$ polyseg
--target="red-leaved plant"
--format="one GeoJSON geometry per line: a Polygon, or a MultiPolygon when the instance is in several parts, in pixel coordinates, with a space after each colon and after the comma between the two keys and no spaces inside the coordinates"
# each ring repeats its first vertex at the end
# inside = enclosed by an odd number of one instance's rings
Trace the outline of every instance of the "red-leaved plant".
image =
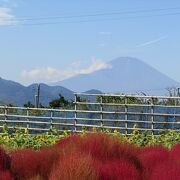
{"type": "Polygon", "coordinates": [[[144,169],[143,173],[143,177],[145,180],[149,178],[154,169],[160,164],[166,162],[168,160],[169,160],[169,150],[162,146],[151,146],[149,147],[145,147],[141,148],[140,152],[139,157],[143,165],[144,169]]]}
{"type": "Polygon", "coordinates": [[[51,172],[52,167],[59,161],[60,148],[53,146],[49,147],[45,147],[43,148],[37,153],[38,157],[38,170],[40,177],[44,180],[48,180],[49,178],[49,176],[51,172]]]}
{"type": "Polygon", "coordinates": [[[103,180],[140,180],[142,179],[141,174],[141,172],[136,168],[134,164],[126,159],[122,159],[108,161],[104,162],[96,161],[95,166],[99,173],[100,179],[103,180]]]}
{"type": "Polygon", "coordinates": [[[175,161],[175,162],[179,164],[180,167],[180,143],[176,145],[171,149],[170,154],[171,159],[175,161]]]}
{"type": "Polygon", "coordinates": [[[138,155],[139,149],[133,145],[131,145],[125,142],[120,141],[117,137],[109,136],[105,134],[99,133],[95,133],[97,134],[88,134],[83,138],[82,142],[79,146],[79,151],[89,154],[94,158],[98,160],[103,162],[107,161],[109,162],[114,160],[125,159],[135,165],[136,168],[140,171],[142,171],[142,166],[140,160],[138,159],[138,155]]]}
{"type": "Polygon", "coordinates": [[[34,151],[30,149],[19,149],[12,153],[11,160],[11,170],[15,178],[15,179],[22,180],[27,180],[33,177],[38,174],[38,160],[37,153],[34,151]]]}
{"type": "Polygon", "coordinates": [[[10,171],[6,170],[7,171],[0,171],[0,180],[14,180],[14,179],[11,174],[10,171]]]}
{"type": "Polygon", "coordinates": [[[2,171],[10,169],[10,165],[11,161],[9,156],[2,147],[1,149],[0,147],[0,171],[2,171]]]}
{"type": "Polygon", "coordinates": [[[80,152],[73,150],[75,151],[69,152],[65,152],[64,155],[61,156],[61,158],[56,166],[55,165],[51,173],[50,180],[99,180],[99,176],[97,170],[94,168],[93,161],[92,157],[89,155],[83,154],[80,152]]]}
{"type": "Polygon", "coordinates": [[[175,163],[174,161],[168,160],[166,161],[161,163],[153,169],[152,173],[149,179],[152,180],[161,180],[159,179],[166,180],[180,180],[180,166],[175,163]]]}

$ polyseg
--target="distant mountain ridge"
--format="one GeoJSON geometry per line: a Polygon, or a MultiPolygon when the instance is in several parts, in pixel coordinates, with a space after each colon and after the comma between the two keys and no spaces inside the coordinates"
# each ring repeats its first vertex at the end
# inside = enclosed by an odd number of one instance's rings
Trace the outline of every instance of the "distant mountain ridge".
{"type": "MultiPolygon", "coordinates": [[[[30,101],[33,103],[34,103],[35,99],[35,90],[37,86],[37,84],[33,84],[27,87],[20,84],[16,82],[7,80],[0,78],[0,102],[8,103],[12,103],[15,105],[22,105],[30,101]]],[[[67,100],[73,100],[74,96],[74,92],[66,88],[59,86],[50,86],[41,83],[40,85],[41,89],[40,98],[40,102],[44,105],[48,105],[48,103],[54,99],[58,98],[59,93],[60,94],[64,96],[67,100]]]]}
{"type": "Polygon", "coordinates": [[[179,85],[179,83],[142,61],[138,59],[129,57],[120,57],[109,62],[110,68],[97,71],[90,74],[81,74],[76,76],[56,83],[56,85],[60,85],[69,89],[80,92],[85,91],[89,89],[97,89],[103,92],[110,93],[120,92],[129,93],[135,93],[141,91],[146,92],[153,95],[164,95],[166,92],[165,88],[179,85]]]}
{"type": "MultiPolygon", "coordinates": [[[[35,96],[37,87],[37,84],[32,84],[28,86],[27,87],[22,85],[19,83],[9,80],[7,80],[0,78],[0,105],[2,105],[10,103],[16,106],[22,106],[29,101],[34,104],[35,100],[35,96]]],[[[41,83],[40,84],[40,103],[45,106],[46,106],[50,103],[49,102],[55,99],[59,98],[59,94],[60,94],[65,97],[66,100],[73,101],[74,99],[74,92],[66,88],[59,86],[49,86],[45,84],[41,83]]],[[[103,92],[96,90],[92,89],[83,93],[96,94],[100,94],[103,92]]]]}

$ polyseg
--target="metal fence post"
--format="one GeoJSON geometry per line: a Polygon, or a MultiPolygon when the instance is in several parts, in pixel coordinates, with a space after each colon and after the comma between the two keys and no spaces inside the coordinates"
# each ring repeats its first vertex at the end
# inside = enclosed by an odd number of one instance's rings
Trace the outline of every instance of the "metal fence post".
{"type": "Polygon", "coordinates": [[[154,100],[155,99],[151,98],[151,130],[153,136],[154,134],[154,100]]]}
{"type": "Polygon", "coordinates": [[[26,112],[27,118],[26,117],[27,122],[27,133],[29,129],[29,108],[27,106],[27,114],[26,112]]]}
{"type": "Polygon", "coordinates": [[[74,107],[74,131],[77,132],[77,126],[76,128],[77,120],[77,94],[75,94],[75,98],[74,107]]]}
{"type": "Polygon", "coordinates": [[[100,116],[100,121],[101,131],[103,131],[103,125],[104,127],[103,120],[103,103],[102,105],[103,101],[103,97],[101,95],[100,100],[100,113],[101,111],[100,116]]]}
{"type": "Polygon", "coordinates": [[[50,128],[52,131],[53,127],[53,111],[51,109],[50,116],[51,116],[50,119],[50,128]]]}
{"type": "Polygon", "coordinates": [[[127,106],[128,102],[128,99],[125,95],[125,133],[127,136],[128,132],[128,104],[127,106]]]}
{"type": "Polygon", "coordinates": [[[7,124],[7,116],[8,112],[8,108],[5,104],[4,109],[4,114],[5,120],[5,124],[7,124]]]}

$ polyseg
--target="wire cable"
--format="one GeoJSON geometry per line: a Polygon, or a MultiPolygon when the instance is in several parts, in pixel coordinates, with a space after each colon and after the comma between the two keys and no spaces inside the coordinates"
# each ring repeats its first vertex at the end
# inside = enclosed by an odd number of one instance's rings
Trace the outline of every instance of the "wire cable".
{"type": "MultiPolygon", "coordinates": [[[[145,13],[156,12],[171,10],[180,10],[180,7],[175,7],[177,8],[167,8],[151,9],[140,10],[130,11],[120,11],[105,13],[86,14],[82,15],[78,15],[64,16],[55,16],[43,17],[39,17],[35,18],[37,17],[26,18],[20,17],[21,18],[16,18],[16,20],[21,21],[26,21],[31,20],[29,21],[36,20],[41,20],[58,19],[76,18],[89,17],[106,16],[118,15],[129,14],[145,13]]],[[[0,17],[1,20],[10,20],[10,18],[8,18],[0,17]]]]}
{"type": "Polygon", "coordinates": [[[67,24],[71,24],[75,23],[75,24],[79,23],[96,22],[114,21],[116,21],[128,19],[132,19],[149,18],[156,17],[173,16],[180,15],[180,11],[179,13],[173,13],[161,14],[155,15],[139,16],[127,17],[115,18],[99,19],[82,20],[78,21],[63,21],[51,22],[47,22],[31,23],[18,23],[18,21],[16,22],[12,22],[12,25],[10,21],[9,24],[5,25],[2,26],[18,26],[16,25],[23,26],[37,26],[50,25],[67,24]]]}
{"type": "Polygon", "coordinates": [[[109,13],[105,13],[87,14],[82,15],[62,16],[57,16],[47,17],[27,18],[6,18],[0,17],[0,20],[7,24],[3,26],[18,26],[16,25],[25,26],[52,25],[61,24],[78,23],[95,22],[112,21],[117,20],[130,19],[147,18],[156,17],[171,16],[180,15],[180,7],[175,7],[177,8],[169,8],[151,9],[141,10],[131,11],[113,12],[109,13]],[[158,14],[148,14],[146,13],[154,12],[159,12],[166,11],[168,10],[176,10],[177,12],[164,13],[158,14]],[[132,15],[127,17],[124,16],[115,18],[111,16],[123,15],[125,14],[128,15],[132,15]],[[53,21],[58,19],[62,19],[63,20],[67,19],[71,19],[71,21],[53,21]],[[82,19],[79,20],[76,18],[88,18],[91,17],[91,19],[82,19]],[[106,16],[108,18],[103,18],[97,19],[97,17],[102,17],[106,16]],[[140,15],[136,15],[139,13],[144,13],[146,14],[140,15]],[[34,21],[36,23],[28,23],[34,21]],[[75,19],[72,21],[73,18],[75,18],[77,19],[75,19]],[[134,14],[136,16],[131,16],[134,14]],[[96,19],[94,18],[95,16],[96,18],[96,19]],[[108,17],[109,15],[109,19],[108,17]]]}

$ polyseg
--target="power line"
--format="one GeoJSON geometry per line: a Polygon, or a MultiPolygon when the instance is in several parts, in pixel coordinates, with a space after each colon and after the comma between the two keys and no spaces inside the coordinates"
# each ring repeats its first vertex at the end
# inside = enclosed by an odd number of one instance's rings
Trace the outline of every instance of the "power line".
{"type": "Polygon", "coordinates": [[[72,21],[64,21],[52,22],[48,22],[32,23],[23,23],[19,24],[17,23],[13,23],[13,20],[12,23],[14,24],[3,25],[6,26],[18,26],[16,25],[23,26],[33,26],[50,25],[66,24],[79,23],[96,22],[111,21],[115,21],[129,19],[134,19],[145,18],[158,17],[171,16],[180,15],[180,12],[176,13],[172,13],[162,14],[153,15],[139,16],[126,17],[116,18],[100,19],[94,19],[94,20],[92,19],[88,20],[72,21]]]}
{"type": "Polygon", "coordinates": [[[95,22],[108,21],[117,20],[130,19],[147,18],[156,17],[171,16],[180,15],[180,11],[167,13],[155,14],[144,15],[140,15],[125,17],[112,18],[96,19],[86,19],[82,20],[66,21],[59,21],[53,22],[53,20],[62,19],[82,18],[95,17],[100,17],[104,16],[109,17],[107,16],[121,15],[126,14],[126,15],[130,14],[129,15],[141,13],[145,13],[146,14],[152,12],[160,12],[170,10],[180,10],[180,7],[176,7],[178,8],[169,8],[151,9],[142,10],[130,11],[117,12],[105,13],[88,14],[82,15],[63,16],[41,17],[33,18],[14,18],[16,19],[2,18],[0,16],[0,20],[2,20],[5,22],[10,23],[5,26],[16,26],[18,25],[23,26],[27,26],[46,25],[51,25],[72,23],[76,23],[95,22]],[[28,22],[32,22],[38,21],[40,22],[34,23],[25,23],[28,22]],[[50,21],[44,21],[46,20],[52,20],[50,21]]]}
{"type": "MultiPolygon", "coordinates": [[[[41,20],[57,19],[61,19],[76,18],[89,17],[106,16],[116,15],[131,14],[143,13],[158,12],[170,10],[180,10],[180,7],[174,7],[172,8],[165,8],[149,9],[142,10],[128,11],[120,11],[105,13],[86,14],[78,15],[73,15],[69,16],[71,15],[65,16],[55,16],[43,17],[39,17],[23,18],[25,17],[16,18],[16,20],[20,21],[24,21],[41,20]]],[[[0,17],[1,20],[9,20],[7,21],[11,20],[8,18],[0,17]]]]}

